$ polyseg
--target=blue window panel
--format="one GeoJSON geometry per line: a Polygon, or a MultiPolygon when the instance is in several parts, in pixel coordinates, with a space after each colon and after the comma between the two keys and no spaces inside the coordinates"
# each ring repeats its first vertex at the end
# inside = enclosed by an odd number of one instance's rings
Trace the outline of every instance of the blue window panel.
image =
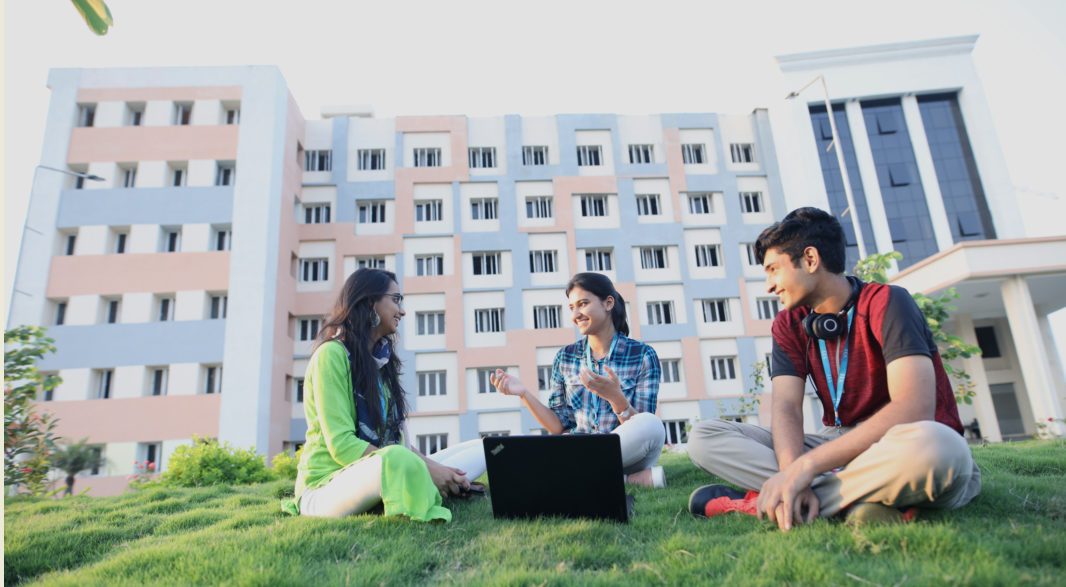
{"type": "Polygon", "coordinates": [[[910,174],[905,164],[897,163],[889,165],[889,170],[890,182],[892,186],[905,186],[910,184],[910,174]]]}
{"type": "Polygon", "coordinates": [[[895,117],[890,114],[892,113],[879,113],[876,117],[877,126],[879,134],[891,134],[897,132],[897,127],[895,117]]]}
{"type": "Polygon", "coordinates": [[[954,242],[996,238],[994,226],[958,104],[956,94],[919,96],[918,102],[945,208],[947,212],[954,242]]]}
{"type": "Polygon", "coordinates": [[[906,242],[907,240],[907,230],[904,221],[900,218],[890,218],[888,222],[893,243],[906,242]]]}

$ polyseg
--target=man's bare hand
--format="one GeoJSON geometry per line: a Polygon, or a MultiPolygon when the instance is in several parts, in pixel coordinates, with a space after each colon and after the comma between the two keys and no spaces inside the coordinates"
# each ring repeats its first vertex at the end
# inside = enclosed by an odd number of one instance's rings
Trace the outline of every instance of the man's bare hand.
{"type": "Polygon", "coordinates": [[[811,476],[803,471],[796,463],[770,478],[762,486],[756,506],[759,520],[765,515],[773,522],[777,523],[781,530],[787,532],[793,525],[811,521],[817,517],[819,512],[819,500],[810,487],[811,476]],[[806,521],[802,515],[802,510],[805,506],[808,510],[806,521]]]}

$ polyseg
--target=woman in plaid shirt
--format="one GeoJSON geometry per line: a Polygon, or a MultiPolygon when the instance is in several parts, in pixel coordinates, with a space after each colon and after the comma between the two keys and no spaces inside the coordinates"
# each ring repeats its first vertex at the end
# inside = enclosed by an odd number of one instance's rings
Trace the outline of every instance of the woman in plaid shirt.
{"type": "Polygon", "coordinates": [[[665,427],[655,414],[660,377],[660,365],[655,351],[649,346],[630,338],[624,302],[608,277],[597,273],[580,273],[573,277],[566,288],[572,320],[585,338],[560,350],[555,358],[551,378],[552,393],[547,407],[519,380],[498,369],[490,380],[500,393],[520,397],[539,422],[552,434],[614,433],[621,437],[623,469],[627,482],[648,487],[664,488],[666,484],[663,468],[656,465],[665,441],[665,427]]]}

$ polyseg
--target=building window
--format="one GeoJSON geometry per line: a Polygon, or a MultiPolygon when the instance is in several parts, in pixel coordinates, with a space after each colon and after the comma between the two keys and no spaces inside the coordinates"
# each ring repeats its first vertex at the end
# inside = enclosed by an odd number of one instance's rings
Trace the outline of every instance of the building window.
{"type": "Polygon", "coordinates": [[[418,380],[418,393],[419,397],[430,396],[446,395],[446,372],[421,372],[417,374],[418,380]]]}
{"type": "Polygon", "coordinates": [[[504,331],[504,308],[495,308],[493,309],[475,310],[475,333],[496,333],[504,331]]]}
{"type": "Polygon", "coordinates": [[[495,373],[496,369],[479,369],[477,373],[478,375],[478,394],[497,393],[496,387],[492,385],[490,377],[495,373]]]}
{"type": "Polygon", "coordinates": [[[221,393],[223,369],[220,365],[216,367],[207,367],[205,375],[205,386],[204,390],[206,394],[210,394],[221,393]]]}
{"type": "Polygon", "coordinates": [[[552,197],[548,196],[541,196],[537,197],[531,197],[526,199],[526,213],[528,219],[545,219],[553,217],[552,204],[552,197]]]}
{"type": "Polygon", "coordinates": [[[703,144],[683,144],[682,146],[683,164],[703,164],[708,162],[705,156],[705,149],[703,144]]]}
{"type": "Polygon", "coordinates": [[[146,471],[148,463],[155,464],[154,471],[158,473],[159,471],[159,458],[161,454],[161,447],[159,443],[142,443],[145,466],[146,471]]]}
{"type": "Polygon", "coordinates": [[[225,120],[225,124],[232,125],[239,124],[240,120],[240,109],[230,109],[226,111],[225,120]]]}
{"type": "MultiPolygon", "coordinates": [[[[305,205],[304,209],[305,213],[305,224],[324,223],[330,223],[330,214],[331,208],[329,204],[322,204],[310,206],[305,205]]],[[[382,208],[382,216],[384,216],[384,212],[382,208]]],[[[362,212],[364,207],[360,207],[362,212]]]]}
{"type": "Polygon", "coordinates": [[[68,235],[66,241],[65,256],[73,256],[75,253],[76,235],[68,235]]]}
{"type": "Polygon", "coordinates": [[[109,399],[112,391],[113,370],[108,369],[99,371],[98,376],[97,395],[97,399],[109,399]]]}
{"type": "Polygon", "coordinates": [[[136,109],[132,106],[128,104],[128,122],[129,126],[141,126],[143,117],[143,110],[136,109]]]}
{"type": "Polygon", "coordinates": [[[730,321],[728,306],[728,301],[724,299],[711,299],[702,301],[703,319],[705,323],[724,322],[730,321]]]}
{"type": "Polygon", "coordinates": [[[217,186],[231,186],[235,184],[236,169],[232,166],[219,165],[217,170],[216,183],[217,186]]]}
{"type": "Polygon", "coordinates": [[[608,211],[606,196],[581,196],[581,211],[582,217],[603,217],[607,215],[608,211]]]}
{"type": "Polygon", "coordinates": [[[536,166],[547,165],[548,161],[548,146],[523,146],[523,165],[532,166],[536,166]]]}
{"type": "Polygon", "coordinates": [[[779,311],[779,300],[775,298],[766,298],[757,300],[758,310],[758,315],[760,320],[767,320],[775,318],[779,311]]]}
{"type": "Polygon", "coordinates": [[[437,167],[441,166],[441,150],[438,148],[415,148],[413,151],[413,158],[412,167],[437,167]]]}
{"type": "Polygon", "coordinates": [[[711,357],[710,360],[712,371],[712,380],[736,380],[736,375],[733,357],[711,357]]]}
{"type": "Polygon", "coordinates": [[[500,274],[501,253],[477,253],[472,255],[473,263],[473,275],[495,275],[500,274]]]}
{"type": "Polygon", "coordinates": [[[436,256],[416,257],[416,272],[417,276],[428,276],[443,275],[443,267],[444,263],[442,255],[434,255],[436,256]]]}
{"type": "Polygon", "coordinates": [[[215,251],[227,251],[231,249],[232,231],[226,230],[217,230],[214,246],[215,246],[215,251]]]}
{"type": "Polygon", "coordinates": [[[582,145],[577,147],[578,166],[602,166],[601,147],[599,146],[590,146],[582,145]]]}
{"type": "Polygon", "coordinates": [[[745,253],[745,262],[750,266],[761,266],[757,259],[755,245],[752,243],[744,243],[745,253]]]}
{"type": "Polygon", "coordinates": [[[368,258],[358,258],[357,265],[359,269],[367,268],[380,269],[385,269],[385,257],[372,257],[368,258]]]}
{"type": "Polygon", "coordinates": [[[661,215],[660,199],[660,195],[637,195],[637,206],[638,216],[661,215]]]}
{"type": "Polygon", "coordinates": [[[762,196],[761,192],[744,192],[740,193],[742,213],[759,213],[765,211],[762,200],[762,196]]]}
{"type": "Polygon", "coordinates": [[[423,222],[434,222],[442,220],[442,200],[434,200],[416,204],[416,221],[423,222]]]}
{"type": "Polygon", "coordinates": [[[735,143],[730,145],[731,154],[733,163],[756,163],[755,152],[754,144],[737,144],[735,143]]]}
{"type": "Polygon", "coordinates": [[[538,329],[561,328],[561,306],[537,306],[533,308],[534,325],[534,329],[538,329]]]}
{"type": "Polygon", "coordinates": [[[495,147],[473,147],[469,149],[469,168],[496,168],[496,151],[495,147]]]}
{"type": "Polygon", "coordinates": [[[109,300],[107,310],[107,324],[115,324],[119,322],[120,314],[120,300],[109,300]]]}
{"type": "Polygon", "coordinates": [[[79,127],[94,127],[95,108],[95,104],[90,105],[84,105],[80,106],[78,124],[79,127]]]}
{"type": "Polygon", "coordinates": [[[302,319],[300,322],[300,341],[312,341],[316,339],[319,333],[320,319],[302,319]]]}
{"type": "Polygon", "coordinates": [[[180,252],[181,242],[181,230],[177,231],[169,231],[165,233],[164,241],[163,252],[180,252]]]}
{"type": "Polygon", "coordinates": [[[310,172],[323,171],[331,171],[332,167],[332,150],[309,150],[305,152],[305,160],[304,171],[310,172]]]}
{"type": "Polygon", "coordinates": [[[176,307],[176,298],[161,298],[159,301],[158,321],[162,322],[169,321],[173,321],[174,319],[176,307]]]}
{"type": "Polygon", "coordinates": [[[228,306],[228,296],[211,296],[210,319],[226,319],[228,306]]]}
{"type": "Polygon", "coordinates": [[[60,326],[64,324],[65,320],[65,314],[67,307],[67,302],[58,302],[56,308],[55,325],[60,326]]]}
{"type": "Polygon", "coordinates": [[[662,301],[660,302],[649,302],[647,305],[648,323],[652,325],[665,324],[671,324],[676,322],[676,316],[674,315],[672,301],[662,301]]]}
{"type": "Polygon", "coordinates": [[[586,271],[612,271],[611,256],[611,252],[608,250],[590,250],[586,252],[586,271]]]}
{"type": "Polygon", "coordinates": [[[703,214],[708,214],[712,213],[711,202],[711,197],[707,194],[699,194],[697,195],[689,195],[688,198],[690,214],[696,215],[703,214]]]}
{"type": "Polygon", "coordinates": [[[687,426],[688,422],[684,420],[663,421],[666,432],[666,444],[680,444],[687,443],[688,437],[687,426]]]}
{"type": "Polygon", "coordinates": [[[498,200],[494,198],[487,199],[475,199],[471,200],[471,216],[472,220],[493,220],[498,218],[497,211],[498,200]]]}
{"type": "Polygon", "coordinates": [[[383,170],[386,168],[385,159],[385,149],[361,149],[357,151],[358,161],[358,170],[383,170]]]}
{"type": "Polygon", "coordinates": [[[363,224],[370,223],[384,223],[386,218],[385,207],[385,202],[368,202],[359,205],[359,222],[363,224]]]}
{"type": "Polygon", "coordinates": [[[530,251],[530,269],[531,273],[553,273],[557,271],[557,251],[552,250],[548,251],[530,251]]]}
{"type": "Polygon", "coordinates": [[[441,312],[431,313],[416,313],[417,335],[438,335],[445,334],[445,313],[441,312]]]}
{"type": "Polygon", "coordinates": [[[537,366],[538,378],[538,391],[548,391],[551,379],[552,369],[551,365],[537,366]]]}
{"type": "Polygon", "coordinates": [[[680,360],[663,360],[661,363],[661,383],[675,383],[680,382],[680,360]]]}
{"type": "Polygon", "coordinates": [[[125,233],[120,233],[116,235],[116,239],[115,254],[125,254],[126,250],[126,243],[128,235],[125,233]]]}
{"type": "Polygon", "coordinates": [[[193,106],[192,104],[182,103],[175,103],[174,116],[174,125],[190,125],[191,114],[193,106]]]}
{"type": "Polygon", "coordinates": [[[162,368],[153,369],[152,384],[152,396],[161,396],[166,395],[168,376],[168,369],[162,368]]]}
{"type": "Polygon", "coordinates": [[[667,268],[667,249],[664,247],[645,247],[640,249],[641,265],[641,269],[662,269],[667,268]]]}
{"type": "Polygon", "coordinates": [[[122,188],[131,188],[135,186],[136,175],[137,167],[131,167],[123,169],[123,179],[122,188]]]}
{"type": "Polygon", "coordinates": [[[101,474],[102,468],[106,466],[106,461],[104,457],[105,453],[105,447],[101,446],[91,447],[91,451],[95,462],[98,464],[90,469],[90,476],[97,476],[101,474]]]}
{"type": "Polygon", "coordinates": [[[294,378],[295,394],[295,399],[296,403],[304,403],[304,390],[305,378],[300,378],[294,378]]]}
{"type": "Polygon", "coordinates": [[[417,437],[419,452],[427,456],[439,451],[448,448],[447,440],[448,434],[431,434],[429,435],[418,435],[417,437]]]}
{"type": "Polygon", "coordinates": [[[653,145],[629,145],[629,155],[631,164],[646,164],[653,163],[653,145]]]}
{"type": "Polygon", "coordinates": [[[695,249],[696,267],[717,267],[721,265],[721,258],[720,245],[715,244],[713,245],[696,245],[695,249]]]}
{"type": "Polygon", "coordinates": [[[328,271],[329,261],[326,259],[300,259],[302,267],[301,272],[301,281],[306,282],[328,281],[328,271]]]}
{"type": "Polygon", "coordinates": [[[84,189],[84,182],[85,178],[81,176],[77,176],[75,179],[75,189],[79,190],[84,189]]]}
{"type": "Polygon", "coordinates": [[[773,362],[772,357],[772,353],[767,353],[765,356],[764,362],[766,370],[767,378],[772,379],[773,376],[772,371],[772,364],[773,362]]]}
{"type": "Polygon", "coordinates": [[[182,187],[186,185],[187,181],[187,170],[183,169],[174,169],[172,179],[172,187],[182,187]]]}
{"type": "Polygon", "coordinates": [[[982,359],[1000,358],[1002,355],[995,332],[995,328],[991,325],[986,327],[979,327],[974,329],[978,345],[981,350],[982,359]]]}

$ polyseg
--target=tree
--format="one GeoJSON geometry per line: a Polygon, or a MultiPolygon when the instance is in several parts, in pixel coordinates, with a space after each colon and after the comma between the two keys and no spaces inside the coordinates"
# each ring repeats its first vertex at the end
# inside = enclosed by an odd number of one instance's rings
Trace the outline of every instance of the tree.
{"type": "Polygon", "coordinates": [[[52,461],[53,468],[66,473],[66,486],[65,495],[70,496],[73,492],[76,475],[82,471],[101,468],[106,464],[106,460],[98,449],[88,445],[88,437],[74,443],[69,443],[62,447],[55,450],[52,461]]]}
{"type": "Polygon", "coordinates": [[[31,326],[20,326],[5,333],[5,367],[5,395],[4,399],[5,417],[4,476],[5,489],[13,485],[25,485],[33,495],[43,492],[50,467],[51,452],[54,448],[54,437],[52,432],[57,422],[49,414],[39,415],[33,402],[39,392],[43,393],[53,389],[62,381],[59,377],[41,375],[35,364],[47,352],[55,353],[54,340],[44,336],[47,329],[31,326]]]}
{"type": "MultiPolygon", "coordinates": [[[[970,376],[962,369],[957,369],[948,363],[959,357],[968,358],[976,354],[982,354],[979,346],[966,344],[959,336],[943,332],[942,325],[957,308],[949,304],[960,297],[954,288],[950,288],[934,299],[918,291],[910,294],[923,313],[932,332],[940,353],[946,373],[956,380],[955,398],[957,403],[972,404],[972,398],[976,396],[970,376]]],[[[867,282],[888,283],[887,270],[891,265],[891,261],[903,259],[901,253],[895,251],[885,254],[873,254],[859,261],[854,270],[854,275],[867,282]]]]}

